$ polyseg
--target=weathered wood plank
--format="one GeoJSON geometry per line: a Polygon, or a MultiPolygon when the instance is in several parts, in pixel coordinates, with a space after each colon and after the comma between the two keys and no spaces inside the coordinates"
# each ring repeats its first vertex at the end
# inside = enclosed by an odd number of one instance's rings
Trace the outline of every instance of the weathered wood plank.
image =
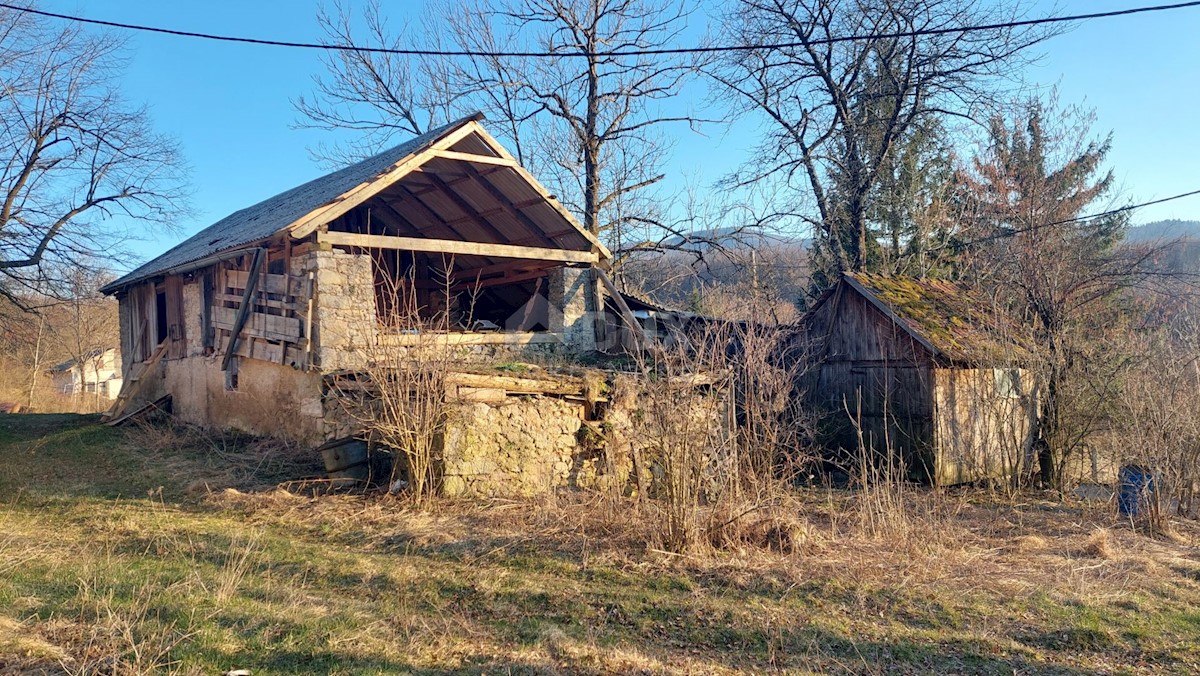
{"type": "MultiPolygon", "coordinates": [[[[264,299],[260,297],[252,300],[252,305],[278,309],[293,312],[303,311],[306,306],[306,302],[302,300],[298,300],[294,302],[276,300],[264,299]]],[[[231,302],[240,304],[242,296],[233,294],[218,293],[213,295],[212,300],[219,302],[231,302]]]]}
{"type": "MultiPolygon", "coordinates": [[[[259,313],[251,313],[243,328],[247,334],[274,340],[296,342],[302,337],[300,321],[295,318],[259,313]]],[[[212,321],[214,326],[220,329],[232,331],[235,325],[237,310],[223,307],[212,307],[212,321]]]]}
{"type": "Polygon", "coordinates": [[[336,232],[318,233],[318,241],[326,244],[369,248],[392,249],[412,251],[505,258],[514,258],[582,263],[597,263],[600,256],[594,252],[542,248],[486,243],[432,239],[359,234],[336,232]]]}
{"type": "Polygon", "coordinates": [[[464,388],[473,388],[481,390],[499,390],[516,393],[576,395],[581,395],[584,390],[584,383],[575,381],[555,379],[540,379],[469,373],[452,373],[447,376],[447,383],[459,386],[460,393],[464,388]]]}
{"type": "MultiPolygon", "coordinates": [[[[288,275],[280,274],[260,275],[259,288],[271,294],[289,295],[288,275]]],[[[225,284],[228,288],[244,290],[248,280],[249,272],[240,270],[227,270],[225,284]]],[[[307,295],[306,285],[297,286],[298,279],[292,281],[291,295],[300,296],[307,295]]]]}

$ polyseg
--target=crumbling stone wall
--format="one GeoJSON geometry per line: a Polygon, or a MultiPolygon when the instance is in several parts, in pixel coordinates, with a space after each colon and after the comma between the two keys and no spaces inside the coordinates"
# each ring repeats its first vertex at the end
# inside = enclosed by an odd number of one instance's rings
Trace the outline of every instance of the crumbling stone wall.
{"type": "Polygon", "coordinates": [[[579,432],[583,424],[584,404],[553,397],[512,395],[497,403],[460,404],[453,406],[442,441],[442,492],[448,496],[528,496],[547,493],[557,488],[574,484],[581,467],[579,432]]]}
{"type": "MultiPolygon", "coordinates": [[[[652,384],[633,374],[607,374],[607,384],[602,384],[604,373],[597,372],[567,387],[543,374],[545,389],[506,391],[498,380],[490,387],[450,385],[445,394],[445,427],[440,436],[435,469],[444,495],[475,497],[526,497],[568,488],[657,496],[662,489],[665,465],[662,453],[677,451],[682,443],[699,458],[705,496],[715,497],[726,487],[735,469],[728,392],[709,385],[672,387],[673,398],[667,402],[653,400],[652,384]]],[[[343,402],[335,385],[325,398],[326,438],[336,438],[362,433],[345,406],[358,406],[359,394],[350,388],[343,402]]],[[[524,379],[521,387],[530,388],[534,380],[524,379]]]]}
{"type": "Polygon", "coordinates": [[[701,467],[702,491],[706,498],[714,499],[720,495],[736,471],[732,409],[732,400],[728,391],[718,387],[678,385],[667,387],[661,382],[647,383],[635,374],[619,374],[613,380],[604,417],[605,445],[616,474],[620,475],[626,492],[644,491],[651,497],[660,494],[665,476],[664,453],[695,453],[701,467]]]}

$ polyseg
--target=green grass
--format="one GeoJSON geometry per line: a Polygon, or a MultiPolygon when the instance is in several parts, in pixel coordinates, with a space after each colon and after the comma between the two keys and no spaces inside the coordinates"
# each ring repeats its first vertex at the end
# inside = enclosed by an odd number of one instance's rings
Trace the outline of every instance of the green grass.
{"type": "Polygon", "coordinates": [[[905,539],[875,540],[854,531],[844,494],[800,494],[809,536],[799,554],[783,555],[752,548],[686,558],[653,552],[628,504],[614,511],[584,497],[566,497],[535,504],[435,504],[429,512],[414,512],[391,500],[350,496],[303,497],[268,488],[281,477],[310,469],[303,458],[286,462],[249,441],[172,439],[99,426],[91,417],[28,415],[0,419],[0,673],[119,668],[126,673],[218,673],[242,667],[255,673],[703,673],[768,671],[858,673],[1192,673],[1200,664],[1200,561],[1191,543],[1149,539],[1080,506],[1000,504],[976,495],[951,503],[931,497],[905,539]],[[1096,526],[1110,528],[1115,554],[1099,558],[1080,554],[1096,526]],[[1023,536],[1053,529],[1057,531],[1030,543],[1023,536]]]}

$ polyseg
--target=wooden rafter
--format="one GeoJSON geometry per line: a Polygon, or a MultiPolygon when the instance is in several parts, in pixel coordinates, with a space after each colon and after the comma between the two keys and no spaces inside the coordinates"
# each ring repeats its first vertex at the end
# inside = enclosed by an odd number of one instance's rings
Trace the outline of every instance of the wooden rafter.
{"type": "Polygon", "coordinates": [[[414,206],[429,222],[434,223],[446,228],[455,235],[461,238],[466,239],[462,232],[448,223],[427,204],[419,197],[410,191],[407,186],[399,185],[398,187],[407,197],[402,204],[414,206]]]}
{"type": "Polygon", "coordinates": [[[516,161],[515,157],[483,130],[477,122],[472,122],[470,126],[474,126],[480,133],[478,137],[494,151],[498,156],[512,160],[514,164],[513,169],[532,186],[535,191],[543,197],[550,206],[560,213],[560,215],[577,229],[581,235],[588,239],[600,254],[602,259],[612,259],[612,254],[598,239],[595,235],[582,226],[578,221],[538,180],[516,161]]]}
{"type": "Polygon", "coordinates": [[[351,246],[367,248],[394,249],[421,252],[505,258],[513,258],[574,263],[597,263],[600,255],[591,251],[580,251],[449,240],[424,238],[402,237],[335,232],[322,232],[317,234],[317,242],[338,246],[351,246]]]}
{"type": "Polygon", "coordinates": [[[451,292],[465,291],[524,282],[542,278],[547,274],[547,269],[542,269],[521,273],[504,275],[497,277],[490,277],[481,279],[469,278],[461,273],[456,273],[455,277],[463,280],[451,285],[451,292]]]}
{"type": "Polygon", "coordinates": [[[484,217],[479,210],[472,205],[439,177],[430,173],[429,178],[437,185],[442,188],[445,195],[476,224],[501,242],[508,238],[484,217]]]}
{"type": "Polygon", "coordinates": [[[482,187],[509,213],[534,233],[537,238],[549,246],[557,245],[550,237],[546,235],[540,225],[535,222],[526,214],[510,199],[485,176],[467,164],[465,167],[468,174],[474,178],[478,184],[482,187]]]}

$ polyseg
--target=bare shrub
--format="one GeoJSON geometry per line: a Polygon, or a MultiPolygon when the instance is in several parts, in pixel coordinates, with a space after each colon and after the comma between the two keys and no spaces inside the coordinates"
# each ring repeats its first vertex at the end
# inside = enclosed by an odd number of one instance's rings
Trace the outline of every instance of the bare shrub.
{"type": "Polygon", "coordinates": [[[438,490],[437,466],[440,460],[441,444],[452,410],[447,401],[448,376],[459,362],[458,354],[442,338],[455,324],[470,323],[470,317],[454,317],[457,298],[453,292],[452,259],[443,260],[442,278],[438,279],[440,300],[422,303],[418,295],[415,267],[405,276],[384,275],[377,279],[376,297],[387,310],[363,350],[364,362],[354,378],[342,382],[335,393],[353,424],[367,434],[372,444],[395,454],[388,485],[396,489],[406,486],[408,495],[418,502],[428,501],[438,490]]]}
{"type": "Polygon", "coordinates": [[[810,362],[806,355],[786,348],[791,342],[791,331],[778,323],[728,323],[720,333],[728,334],[731,347],[729,359],[736,406],[740,467],[740,487],[743,491],[769,493],[795,483],[815,459],[812,443],[815,418],[803,405],[798,386],[810,362]]]}
{"type": "Polygon", "coordinates": [[[684,552],[696,548],[702,541],[701,506],[726,499],[736,466],[736,448],[731,439],[733,413],[730,396],[732,376],[725,357],[726,343],[716,339],[722,332],[705,329],[695,336],[679,335],[666,346],[652,346],[635,356],[641,374],[636,387],[634,466],[640,494],[645,495],[647,472],[653,475],[652,495],[661,499],[654,505],[663,513],[659,533],[664,548],[673,552],[684,552]]]}
{"type": "Polygon", "coordinates": [[[768,526],[766,512],[778,502],[778,497],[791,487],[810,457],[802,443],[807,423],[794,390],[802,360],[780,360],[778,356],[786,338],[786,330],[778,324],[705,320],[675,331],[671,340],[644,353],[638,360],[642,375],[638,394],[646,425],[642,433],[660,472],[663,546],[672,551],[684,551],[702,544],[713,546],[775,539],[781,549],[791,549],[788,525],[768,526]],[[740,532],[746,529],[761,531],[759,535],[740,532]]]}
{"type": "Polygon", "coordinates": [[[1148,469],[1153,476],[1152,499],[1142,510],[1142,517],[1152,529],[1162,532],[1169,530],[1169,518],[1180,516],[1194,518],[1200,515],[1200,402],[1195,395],[1200,385],[1200,322],[1189,309],[1172,317],[1157,331],[1127,331],[1123,350],[1135,364],[1118,383],[1115,399],[1116,412],[1110,433],[1104,436],[1100,444],[1119,464],[1136,463],[1148,469]]]}

